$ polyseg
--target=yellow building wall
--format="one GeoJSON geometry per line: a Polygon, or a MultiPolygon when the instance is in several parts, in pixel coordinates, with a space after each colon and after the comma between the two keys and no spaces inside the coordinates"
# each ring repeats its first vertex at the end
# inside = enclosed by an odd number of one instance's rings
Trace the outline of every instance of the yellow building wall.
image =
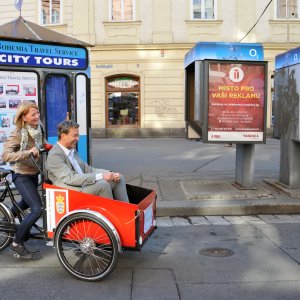
{"type": "MultiPolygon", "coordinates": [[[[90,50],[91,64],[91,112],[92,128],[99,129],[105,128],[106,109],[105,105],[105,77],[120,74],[130,74],[139,76],[141,85],[140,98],[141,128],[166,128],[184,129],[185,125],[184,118],[185,109],[184,96],[184,56],[198,41],[237,42],[244,37],[243,42],[263,43],[265,58],[269,63],[268,68],[268,97],[267,126],[271,128],[271,77],[274,71],[275,56],[292,48],[298,47],[300,42],[300,20],[279,20],[275,18],[276,8],[276,1],[273,1],[250,34],[245,35],[261,15],[269,0],[216,0],[215,20],[191,20],[191,0],[135,0],[135,20],[130,22],[111,22],[109,16],[109,0],[89,0],[85,1],[77,0],[62,0],[63,12],[62,24],[46,26],[48,28],[94,45],[90,50]]],[[[0,25],[11,21],[19,16],[19,12],[15,8],[12,1],[0,0],[0,25]]],[[[33,0],[27,0],[23,2],[22,15],[28,21],[39,23],[39,1],[33,0]]]]}
{"type": "Polygon", "coordinates": [[[175,49],[168,47],[165,49],[160,48],[156,49],[147,49],[147,47],[136,49],[125,49],[119,46],[118,50],[104,49],[98,46],[93,49],[92,54],[92,63],[91,67],[92,71],[92,127],[100,128],[105,126],[105,78],[112,75],[121,74],[129,74],[139,76],[141,85],[140,101],[141,107],[141,128],[184,128],[184,76],[183,59],[187,49],[175,49]]]}

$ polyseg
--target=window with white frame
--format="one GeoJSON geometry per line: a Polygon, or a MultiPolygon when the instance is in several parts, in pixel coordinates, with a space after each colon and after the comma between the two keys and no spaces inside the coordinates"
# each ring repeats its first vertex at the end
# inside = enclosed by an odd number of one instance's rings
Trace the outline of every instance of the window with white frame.
{"type": "Polygon", "coordinates": [[[134,19],[134,0],[110,0],[110,20],[113,21],[133,21],[134,19]]]}
{"type": "Polygon", "coordinates": [[[279,19],[298,19],[299,17],[299,2],[300,0],[277,0],[277,2],[276,17],[279,19]]]}
{"type": "Polygon", "coordinates": [[[62,0],[41,0],[40,3],[40,24],[44,25],[45,24],[59,24],[61,23],[62,9],[62,0]]]}
{"type": "Polygon", "coordinates": [[[192,19],[214,19],[215,17],[215,0],[191,0],[192,15],[192,19]]]}

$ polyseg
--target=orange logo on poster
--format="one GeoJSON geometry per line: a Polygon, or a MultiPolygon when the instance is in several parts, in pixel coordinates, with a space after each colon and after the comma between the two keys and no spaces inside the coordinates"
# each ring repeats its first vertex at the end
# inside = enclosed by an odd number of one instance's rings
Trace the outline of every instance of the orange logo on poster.
{"type": "Polygon", "coordinates": [[[55,197],[56,201],[56,210],[58,214],[64,214],[65,212],[65,197],[63,197],[60,193],[59,195],[55,197]]]}

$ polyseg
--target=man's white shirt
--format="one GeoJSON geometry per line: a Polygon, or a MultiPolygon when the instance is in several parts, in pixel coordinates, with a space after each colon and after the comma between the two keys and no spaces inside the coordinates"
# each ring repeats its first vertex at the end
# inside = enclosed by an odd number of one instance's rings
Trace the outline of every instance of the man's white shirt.
{"type": "MultiPolygon", "coordinates": [[[[70,162],[74,168],[78,173],[79,174],[84,174],[84,173],[79,165],[77,161],[74,157],[74,153],[75,149],[68,149],[62,145],[58,142],[57,142],[60,147],[61,147],[65,154],[68,158],[70,162]]],[[[101,173],[97,173],[95,174],[96,178],[96,181],[103,179],[103,174],[101,173]]]]}

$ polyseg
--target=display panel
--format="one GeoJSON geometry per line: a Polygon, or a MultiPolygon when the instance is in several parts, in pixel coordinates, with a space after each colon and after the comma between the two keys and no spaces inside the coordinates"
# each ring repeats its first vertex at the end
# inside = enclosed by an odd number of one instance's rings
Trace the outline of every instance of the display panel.
{"type": "Polygon", "coordinates": [[[219,61],[206,61],[206,71],[208,78],[207,105],[207,142],[250,142],[257,143],[265,141],[265,123],[266,79],[266,63],[219,61]]]}
{"type": "MultiPolygon", "coordinates": [[[[30,101],[34,102],[38,105],[38,77],[37,73],[33,72],[0,71],[0,152],[3,153],[3,148],[4,144],[11,132],[15,127],[14,120],[17,108],[20,103],[26,101],[30,101]]],[[[2,157],[0,157],[0,165],[4,165],[7,164],[2,161],[2,157]]]]}

